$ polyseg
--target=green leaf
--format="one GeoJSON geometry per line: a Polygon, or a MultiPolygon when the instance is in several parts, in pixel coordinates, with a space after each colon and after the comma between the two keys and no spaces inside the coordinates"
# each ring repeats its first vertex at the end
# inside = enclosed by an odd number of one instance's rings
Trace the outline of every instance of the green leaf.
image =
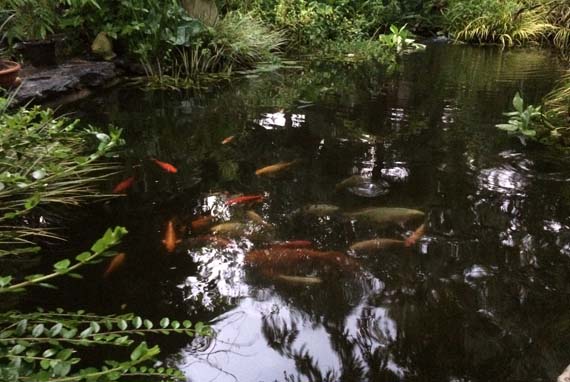
{"type": "Polygon", "coordinates": [[[525,135],[529,137],[535,137],[536,135],[536,131],[534,130],[521,130],[521,132],[525,135]]]}
{"type": "Polygon", "coordinates": [[[142,321],[141,317],[138,316],[133,318],[132,323],[133,327],[136,329],[140,328],[142,325],[142,321]]]}
{"type": "Polygon", "coordinates": [[[59,273],[63,273],[66,272],[69,267],[71,263],[69,259],[64,259],[54,264],[54,270],[59,273]]]}
{"type": "Polygon", "coordinates": [[[153,324],[150,320],[146,319],[143,322],[144,325],[146,329],[151,329],[153,328],[153,324]]]}
{"type": "Polygon", "coordinates": [[[83,338],[89,337],[93,332],[93,328],[92,327],[88,327],[79,334],[80,337],[83,338]]]}
{"type": "Polygon", "coordinates": [[[174,329],[178,329],[180,327],[180,323],[177,321],[172,321],[171,323],[171,327],[174,329]]]}
{"type": "Polygon", "coordinates": [[[89,252],[84,252],[78,255],[77,255],[75,259],[80,262],[85,262],[93,255],[89,252]]]}
{"type": "Polygon", "coordinates": [[[70,339],[76,336],[78,329],[76,328],[70,328],[72,329],[64,330],[62,336],[62,337],[66,339],[70,339]]]}
{"type": "Polygon", "coordinates": [[[0,277],[0,288],[8,286],[11,282],[13,278],[11,277],[13,276],[3,276],[5,277],[0,277]]]}
{"type": "Polygon", "coordinates": [[[63,328],[63,326],[61,323],[57,323],[49,330],[48,335],[50,337],[54,337],[59,335],[63,328]]]}
{"type": "Polygon", "coordinates": [[[162,319],[161,318],[160,325],[162,328],[166,328],[168,327],[170,322],[169,318],[166,317],[162,319]]]}
{"type": "Polygon", "coordinates": [[[16,355],[20,354],[26,350],[26,347],[20,344],[16,344],[10,351],[10,353],[16,355]]]}
{"type": "Polygon", "coordinates": [[[148,349],[146,342],[143,341],[134,349],[129,358],[133,361],[137,361],[147,353],[148,349]]]}
{"type": "Polygon", "coordinates": [[[43,324],[39,324],[35,326],[32,331],[32,336],[35,337],[40,337],[43,333],[45,328],[43,324]]]}
{"type": "Polygon", "coordinates": [[[118,323],[118,326],[120,330],[126,330],[128,326],[127,322],[126,321],[121,319],[118,323]]]}
{"type": "Polygon", "coordinates": [[[42,357],[49,358],[56,354],[57,352],[58,351],[52,348],[48,348],[50,349],[46,349],[42,354],[42,357]]]}
{"type": "Polygon", "coordinates": [[[26,319],[24,319],[19,322],[18,321],[18,325],[16,325],[16,336],[21,336],[25,332],[28,327],[28,320],[26,319]]]}
{"type": "Polygon", "coordinates": [[[93,333],[98,333],[100,330],[100,325],[96,322],[91,322],[90,325],[91,330],[92,328],[93,333]]]}
{"type": "Polygon", "coordinates": [[[192,325],[191,321],[188,320],[184,320],[182,324],[184,328],[189,329],[192,325]]]}
{"type": "Polygon", "coordinates": [[[55,375],[60,377],[64,377],[68,375],[71,369],[71,363],[61,361],[53,368],[53,371],[55,375]]]}
{"type": "Polygon", "coordinates": [[[63,349],[57,353],[56,358],[62,360],[68,360],[69,358],[75,351],[71,349],[65,348],[67,349],[63,349]]]}
{"type": "Polygon", "coordinates": [[[514,97],[512,103],[516,111],[523,113],[524,102],[519,93],[520,92],[517,92],[514,97]]]}

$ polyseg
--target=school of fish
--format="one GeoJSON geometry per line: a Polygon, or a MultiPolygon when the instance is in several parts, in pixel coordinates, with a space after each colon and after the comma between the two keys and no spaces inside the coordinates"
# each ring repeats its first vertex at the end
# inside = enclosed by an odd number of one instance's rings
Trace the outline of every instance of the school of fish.
{"type": "MultiPolygon", "coordinates": [[[[260,248],[249,251],[245,257],[245,264],[259,271],[261,275],[274,281],[295,284],[319,284],[323,282],[321,278],[312,274],[293,274],[301,267],[311,266],[317,269],[324,267],[333,267],[344,272],[357,272],[360,268],[359,261],[348,254],[364,254],[399,248],[411,248],[426,234],[425,213],[419,210],[397,207],[369,207],[357,210],[343,211],[340,207],[330,204],[318,203],[300,207],[295,213],[318,218],[333,216],[358,221],[366,221],[380,226],[391,225],[405,226],[413,222],[420,223],[407,237],[393,238],[376,237],[354,242],[347,248],[347,252],[330,251],[317,249],[312,241],[297,239],[261,243],[260,248]]],[[[221,219],[212,214],[197,216],[187,223],[190,228],[190,235],[202,232],[210,233],[191,237],[183,243],[189,247],[213,246],[220,248],[229,246],[237,236],[250,236],[255,232],[272,229],[273,225],[251,207],[267,200],[267,194],[255,194],[253,195],[238,195],[226,198],[222,204],[227,208],[249,208],[241,213],[242,219],[221,219]]],[[[173,218],[167,221],[164,230],[162,244],[167,253],[173,253],[182,241],[185,229],[180,229],[173,218]]],[[[286,162],[280,162],[262,167],[255,171],[256,176],[275,176],[299,164],[299,159],[286,162]]],[[[336,184],[335,190],[339,192],[371,182],[360,175],[353,175],[336,184]]],[[[108,277],[122,266],[126,257],[126,253],[120,253],[111,260],[104,273],[104,277],[108,277]]],[[[119,182],[112,191],[117,194],[126,193],[135,183],[138,176],[132,175],[119,182]]],[[[149,159],[166,173],[175,174],[179,171],[171,164],[154,158],[149,159]]],[[[220,143],[224,145],[231,143],[236,136],[229,136],[220,143]]]]}

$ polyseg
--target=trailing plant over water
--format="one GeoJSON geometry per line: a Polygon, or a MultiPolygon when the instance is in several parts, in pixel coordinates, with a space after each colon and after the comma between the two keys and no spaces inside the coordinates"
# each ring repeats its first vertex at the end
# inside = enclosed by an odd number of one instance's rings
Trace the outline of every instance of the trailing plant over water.
{"type": "MultiPolygon", "coordinates": [[[[200,323],[194,325],[189,321],[178,322],[165,317],[157,324],[133,314],[113,315],[102,315],[90,314],[83,311],[67,312],[61,309],[47,313],[41,309],[36,312],[26,313],[11,311],[0,313],[0,380],[8,382],[33,381],[96,381],[100,382],[113,381],[123,377],[156,378],[163,380],[180,380],[184,378],[180,371],[162,367],[152,368],[147,363],[161,352],[158,346],[149,347],[146,342],[135,340],[135,336],[144,336],[150,334],[164,334],[209,335],[209,328],[200,323]],[[103,346],[130,349],[130,356],[125,360],[107,360],[104,365],[94,367],[83,360],[81,356],[87,349],[103,346]]],[[[98,262],[100,256],[114,256],[109,250],[118,243],[126,232],[125,228],[117,227],[109,231],[93,245],[90,251],[77,255],[75,264],[66,258],[55,264],[53,273],[46,275],[29,275],[24,281],[16,282],[11,275],[4,276],[0,275],[0,294],[10,292],[23,292],[31,285],[50,286],[46,281],[66,274],[78,277],[74,272],[81,266],[98,262]]]]}
{"type": "MultiPolygon", "coordinates": [[[[4,264],[12,256],[37,251],[33,236],[52,235],[47,231],[34,229],[25,225],[39,205],[75,204],[99,197],[94,186],[116,169],[115,164],[102,162],[102,158],[113,153],[121,142],[120,131],[113,129],[107,134],[92,129],[79,131],[78,121],[55,117],[52,111],[36,107],[29,109],[23,108],[11,113],[7,111],[8,100],[0,98],[0,260],[0,295],[23,293],[31,286],[54,287],[53,281],[62,276],[82,278],[77,271],[82,267],[116,255],[112,250],[127,232],[122,226],[110,229],[86,251],[71,259],[63,259],[55,263],[49,272],[22,275],[22,268],[11,274],[4,264]],[[97,142],[96,149],[91,149],[90,140],[97,142]]],[[[165,317],[157,324],[133,314],[113,315],[88,314],[83,311],[67,312],[62,309],[50,312],[39,310],[35,312],[5,311],[8,299],[3,298],[0,308],[0,380],[8,382],[46,381],[65,382],[79,381],[100,382],[114,381],[124,377],[171,381],[184,379],[180,371],[162,367],[153,367],[151,362],[161,349],[134,338],[152,334],[165,334],[208,335],[209,328],[198,322],[195,326],[189,321],[179,322],[165,317]],[[99,351],[98,347],[126,349],[125,358],[107,360],[103,365],[94,365],[84,358],[91,351],[99,351]]]]}
{"type": "Polygon", "coordinates": [[[23,217],[30,214],[39,205],[51,205],[55,204],[76,205],[82,202],[105,196],[95,191],[95,186],[108,178],[119,167],[114,163],[103,159],[112,155],[122,143],[121,131],[110,126],[108,134],[93,128],[79,129],[79,120],[73,120],[63,117],[56,118],[52,110],[42,109],[38,106],[29,109],[23,108],[13,112],[6,111],[8,100],[0,98],[0,246],[0,256],[37,251],[38,247],[33,244],[34,237],[44,236],[53,237],[53,233],[33,225],[24,224],[23,217]]]}

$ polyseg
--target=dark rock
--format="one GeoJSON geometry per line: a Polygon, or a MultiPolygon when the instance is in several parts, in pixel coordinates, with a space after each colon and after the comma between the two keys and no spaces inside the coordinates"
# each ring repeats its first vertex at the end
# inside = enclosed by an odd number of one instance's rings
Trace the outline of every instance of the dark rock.
{"type": "Polygon", "coordinates": [[[80,60],[66,63],[53,68],[42,69],[34,68],[25,68],[21,75],[23,82],[14,100],[19,104],[30,102],[38,102],[91,88],[101,87],[109,83],[120,74],[114,64],[110,62],[101,62],[79,61],[80,60]]]}

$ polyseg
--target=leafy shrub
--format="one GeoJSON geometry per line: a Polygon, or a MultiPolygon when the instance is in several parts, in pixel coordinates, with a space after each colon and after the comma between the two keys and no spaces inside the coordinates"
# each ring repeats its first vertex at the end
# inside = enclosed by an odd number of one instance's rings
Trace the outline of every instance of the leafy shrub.
{"type": "Polygon", "coordinates": [[[351,16],[347,8],[340,5],[335,6],[315,1],[297,0],[280,0],[276,6],[275,11],[275,21],[276,27],[285,30],[286,35],[294,45],[300,44],[307,47],[320,45],[331,40],[338,41],[359,39],[363,36],[361,27],[357,18],[349,17],[351,16]]]}

